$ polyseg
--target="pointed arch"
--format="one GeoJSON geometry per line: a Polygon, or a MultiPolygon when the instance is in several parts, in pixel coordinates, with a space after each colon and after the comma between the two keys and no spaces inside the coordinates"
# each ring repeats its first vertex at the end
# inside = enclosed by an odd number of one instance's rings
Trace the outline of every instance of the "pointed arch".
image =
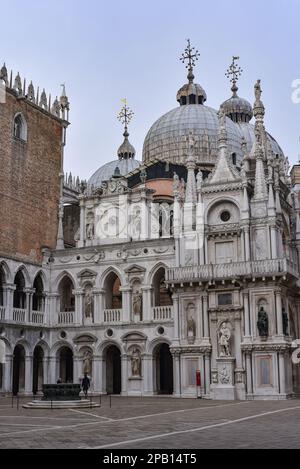
{"type": "Polygon", "coordinates": [[[66,270],[63,270],[63,271],[59,273],[55,279],[52,284],[52,290],[57,292],[58,290],[59,285],[62,279],[67,276],[68,277],[69,277],[72,282],[74,286],[74,289],[78,288],[78,284],[76,279],[73,275],[73,274],[66,270]]]}
{"type": "Polygon", "coordinates": [[[21,112],[19,112],[15,114],[13,121],[13,135],[15,139],[21,140],[25,142],[27,141],[27,124],[26,120],[24,116],[21,112]]]}
{"type": "Polygon", "coordinates": [[[1,260],[0,263],[0,270],[1,268],[5,277],[5,283],[11,283],[12,280],[11,271],[7,263],[3,260],[1,260]]]}
{"type": "Polygon", "coordinates": [[[214,208],[216,208],[219,204],[223,204],[227,202],[228,204],[232,204],[236,209],[238,212],[239,219],[240,219],[241,209],[239,202],[235,198],[228,195],[223,194],[218,197],[214,198],[207,206],[205,210],[204,219],[204,223],[208,225],[208,219],[214,208]]]}
{"type": "Polygon", "coordinates": [[[117,276],[119,277],[121,285],[124,285],[125,283],[125,279],[123,274],[121,270],[114,266],[110,266],[101,274],[99,284],[100,288],[104,288],[105,281],[108,275],[113,272],[117,276]]]}
{"type": "Polygon", "coordinates": [[[20,264],[14,271],[13,274],[13,278],[15,278],[15,277],[19,271],[21,271],[24,277],[25,281],[25,287],[27,288],[31,288],[32,286],[32,280],[28,271],[28,270],[24,264],[20,264]]]}
{"type": "Polygon", "coordinates": [[[156,267],[151,278],[152,294],[152,306],[171,306],[173,303],[172,299],[172,295],[169,289],[165,284],[166,268],[165,264],[159,262],[156,267]]]}

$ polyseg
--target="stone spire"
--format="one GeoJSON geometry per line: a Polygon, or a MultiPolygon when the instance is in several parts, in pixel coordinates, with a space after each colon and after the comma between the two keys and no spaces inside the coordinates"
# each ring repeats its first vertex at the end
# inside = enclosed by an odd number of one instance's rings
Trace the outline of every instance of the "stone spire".
{"type": "Polygon", "coordinates": [[[186,189],[185,198],[185,202],[188,203],[196,204],[197,200],[197,193],[196,186],[195,171],[196,165],[194,153],[194,147],[195,141],[192,132],[190,132],[187,138],[188,144],[188,153],[186,161],[186,166],[188,171],[186,189]]]}
{"type": "Polygon", "coordinates": [[[62,89],[62,92],[60,98],[60,104],[62,112],[62,117],[63,119],[68,121],[69,115],[70,104],[68,98],[66,94],[65,84],[63,84],[61,85],[62,89]]]}
{"type": "Polygon", "coordinates": [[[124,140],[118,150],[118,157],[121,161],[121,159],[127,159],[135,157],[135,148],[131,144],[128,139],[129,135],[128,130],[128,126],[134,114],[134,112],[127,106],[127,102],[126,98],[121,100],[124,104],[119,113],[117,117],[120,122],[124,125],[124,130],[123,137],[124,135],[124,140]]]}
{"type": "Polygon", "coordinates": [[[4,63],[0,71],[0,79],[4,81],[7,86],[8,84],[8,74],[6,66],[6,64],[4,63]]]}
{"type": "Polygon", "coordinates": [[[233,181],[237,179],[238,175],[236,171],[229,163],[227,155],[228,151],[227,142],[226,117],[223,108],[221,107],[218,113],[219,122],[218,143],[218,155],[216,164],[209,181],[210,184],[213,184],[221,182],[228,182],[233,181]]]}
{"type": "Polygon", "coordinates": [[[256,127],[255,136],[255,157],[256,163],[255,176],[255,180],[254,195],[253,200],[267,200],[267,188],[264,170],[263,155],[263,151],[261,141],[261,135],[258,129],[256,127]]]}

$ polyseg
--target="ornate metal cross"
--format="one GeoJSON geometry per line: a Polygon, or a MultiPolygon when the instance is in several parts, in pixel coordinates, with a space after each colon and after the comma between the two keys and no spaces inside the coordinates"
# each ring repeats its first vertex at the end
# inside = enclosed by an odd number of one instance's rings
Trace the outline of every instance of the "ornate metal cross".
{"type": "Polygon", "coordinates": [[[134,114],[134,112],[127,106],[127,102],[126,98],[121,100],[124,104],[124,105],[121,109],[117,117],[120,122],[125,126],[125,130],[126,129],[134,114]]]}
{"type": "Polygon", "coordinates": [[[233,56],[231,65],[230,65],[225,74],[232,84],[235,85],[239,78],[243,70],[236,64],[236,61],[240,59],[239,58],[238,56],[233,56]]]}
{"type": "Polygon", "coordinates": [[[179,59],[183,62],[181,63],[185,63],[186,60],[188,60],[188,65],[187,63],[186,67],[189,71],[193,71],[192,70],[195,65],[195,61],[197,61],[200,55],[199,51],[194,48],[196,47],[191,47],[190,40],[191,39],[187,39],[187,46],[179,59]]]}

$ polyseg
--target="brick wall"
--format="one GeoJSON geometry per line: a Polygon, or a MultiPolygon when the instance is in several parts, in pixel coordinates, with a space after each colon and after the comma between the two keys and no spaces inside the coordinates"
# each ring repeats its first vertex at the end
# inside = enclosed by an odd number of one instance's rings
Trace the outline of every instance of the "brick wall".
{"type": "Polygon", "coordinates": [[[19,99],[11,93],[6,92],[6,103],[0,103],[0,255],[6,255],[35,262],[41,262],[41,249],[44,245],[55,249],[58,222],[59,180],[61,153],[61,137],[62,131],[61,122],[42,110],[35,107],[23,99],[19,99]],[[13,138],[13,125],[14,117],[17,112],[22,113],[27,122],[27,143],[13,138]]]}

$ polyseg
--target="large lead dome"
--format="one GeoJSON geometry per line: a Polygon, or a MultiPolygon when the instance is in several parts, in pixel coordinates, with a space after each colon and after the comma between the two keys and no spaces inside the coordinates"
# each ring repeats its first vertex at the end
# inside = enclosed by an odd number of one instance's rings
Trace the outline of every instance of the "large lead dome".
{"type": "MultiPolygon", "coordinates": [[[[210,165],[215,163],[217,154],[218,130],[219,127],[217,111],[209,107],[202,104],[190,104],[186,103],[170,111],[158,119],[152,126],[148,132],[145,139],[143,149],[143,161],[146,162],[154,158],[175,163],[184,163],[188,149],[188,144],[187,137],[192,131],[195,142],[194,150],[197,163],[204,165],[210,165]]],[[[230,119],[226,117],[226,125],[228,137],[228,147],[230,153],[235,153],[237,162],[239,162],[243,157],[241,145],[242,141],[242,137],[239,127],[230,119]]]]}

